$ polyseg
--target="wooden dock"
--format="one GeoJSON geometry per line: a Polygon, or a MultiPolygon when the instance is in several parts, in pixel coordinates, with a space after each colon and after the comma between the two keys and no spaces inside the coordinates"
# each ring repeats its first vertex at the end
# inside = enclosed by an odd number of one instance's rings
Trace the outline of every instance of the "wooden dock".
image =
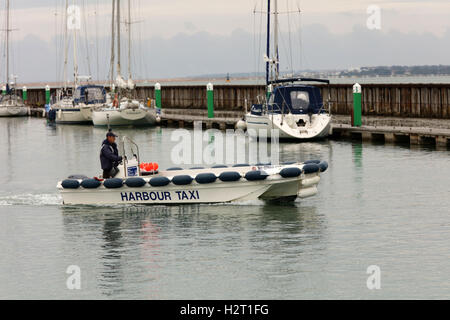
{"type": "Polygon", "coordinates": [[[343,137],[360,139],[364,141],[383,141],[386,143],[410,143],[411,145],[434,144],[438,147],[446,147],[449,145],[450,137],[450,130],[439,128],[403,127],[387,126],[369,126],[353,127],[347,124],[333,124],[333,138],[343,137]]]}

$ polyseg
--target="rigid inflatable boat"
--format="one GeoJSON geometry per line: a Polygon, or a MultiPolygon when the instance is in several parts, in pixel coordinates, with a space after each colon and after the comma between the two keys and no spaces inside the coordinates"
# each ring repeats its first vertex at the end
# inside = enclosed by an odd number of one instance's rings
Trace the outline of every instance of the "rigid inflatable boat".
{"type": "Polygon", "coordinates": [[[89,178],[84,176],[71,176],[67,179],[58,182],[57,186],[62,196],[65,205],[130,204],[183,204],[206,203],[223,203],[237,201],[257,200],[278,201],[294,201],[297,197],[305,198],[318,194],[317,186],[320,180],[320,174],[328,169],[328,165],[326,161],[313,160],[300,163],[294,162],[277,165],[263,164],[252,165],[246,164],[240,164],[232,166],[219,165],[209,168],[197,167],[189,169],[184,169],[176,167],[167,169],[163,171],[146,171],[140,168],[139,152],[128,159],[125,156],[123,161],[118,167],[118,174],[112,179],[89,178]]]}

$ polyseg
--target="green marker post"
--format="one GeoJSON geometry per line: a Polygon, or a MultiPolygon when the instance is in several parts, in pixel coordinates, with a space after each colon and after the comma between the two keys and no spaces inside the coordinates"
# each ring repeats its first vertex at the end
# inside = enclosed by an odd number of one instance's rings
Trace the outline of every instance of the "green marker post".
{"type": "Polygon", "coordinates": [[[359,127],[362,125],[362,119],[361,121],[362,113],[362,106],[361,91],[361,87],[362,86],[357,83],[353,86],[353,117],[352,126],[359,127]]]}
{"type": "Polygon", "coordinates": [[[155,86],[155,100],[157,110],[162,108],[161,87],[160,83],[156,83],[155,86]]]}
{"type": "Polygon", "coordinates": [[[45,88],[46,106],[47,105],[51,104],[50,103],[50,88],[48,84],[45,88]]]}
{"type": "Polygon", "coordinates": [[[27,92],[27,88],[25,85],[22,89],[22,98],[25,103],[28,99],[27,92]]]}
{"type": "Polygon", "coordinates": [[[267,86],[267,90],[266,95],[267,101],[269,100],[271,95],[273,91],[273,86],[274,85],[270,84],[267,86]]]}
{"type": "Polygon", "coordinates": [[[214,96],[213,85],[212,83],[208,83],[207,86],[207,102],[208,114],[208,118],[214,118],[214,96]]]}

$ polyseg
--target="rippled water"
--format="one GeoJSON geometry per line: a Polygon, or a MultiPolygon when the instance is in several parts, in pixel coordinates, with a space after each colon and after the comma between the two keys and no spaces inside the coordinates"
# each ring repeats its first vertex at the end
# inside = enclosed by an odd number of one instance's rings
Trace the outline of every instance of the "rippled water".
{"type": "MultiPolygon", "coordinates": [[[[66,298],[207,299],[230,298],[234,299],[393,298],[450,298],[450,181],[450,152],[422,148],[329,141],[317,143],[282,143],[280,157],[284,160],[320,158],[329,161],[331,167],[322,177],[318,196],[286,205],[266,204],[258,201],[224,205],[76,207],[62,206],[56,187],[57,180],[73,173],[98,174],[98,153],[105,131],[88,126],[71,126],[47,127],[42,119],[0,119],[0,298],[66,298]],[[381,290],[368,290],[366,268],[375,264],[381,268],[381,290]],[[81,268],[81,290],[68,290],[66,270],[72,264],[81,268]]],[[[144,159],[159,162],[162,168],[170,165],[170,134],[173,129],[117,129],[139,142],[144,159]]]]}

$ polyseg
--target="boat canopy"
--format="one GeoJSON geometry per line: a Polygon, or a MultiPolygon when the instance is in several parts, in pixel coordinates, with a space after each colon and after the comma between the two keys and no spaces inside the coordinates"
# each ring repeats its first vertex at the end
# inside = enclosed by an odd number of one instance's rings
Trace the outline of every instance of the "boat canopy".
{"type": "Polygon", "coordinates": [[[90,104],[97,104],[106,102],[106,91],[104,87],[99,85],[85,85],[77,87],[74,96],[74,103],[77,104],[81,103],[90,104]]]}
{"type": "Polygon", "coordinates": [[[291,85],[286,85],[275,87],[273,92],[270,97],[268,104],[268,111],[275,113],[286,113],[290,112],[293,114],[317,114],[325,111],[323,108],[323,102],[320,90],[320,88],[309,85],[303,85],[293,84],[291,85]]]}

